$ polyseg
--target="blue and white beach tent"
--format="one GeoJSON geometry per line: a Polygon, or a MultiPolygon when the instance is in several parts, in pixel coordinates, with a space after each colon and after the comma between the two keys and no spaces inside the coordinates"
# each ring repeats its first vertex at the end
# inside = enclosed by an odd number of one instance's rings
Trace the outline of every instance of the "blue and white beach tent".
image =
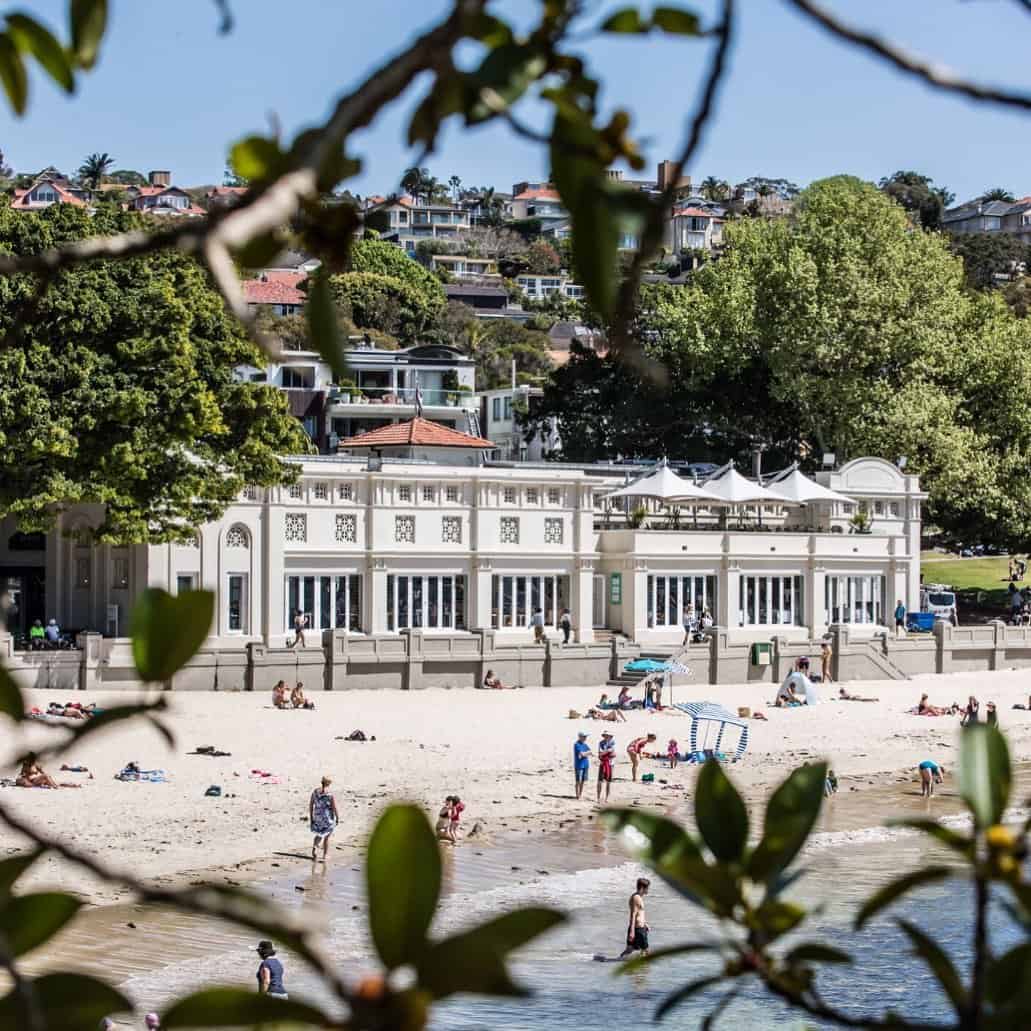
{"type": "Polygon", "coordinates": [[[729,725],[738,728],[740,732],[734,759],[741,759],[747,748],[748,738],[748,725],[746,721],[718,705],[710,702],[676,703],[675,708],[692,717],[690,732],[690,749],[692,753],[705,750],[720,751],[725,728],[729,725]],[[710,745],[709,740],[711,732],[715,732],[715,742],[710,745]],[[699,729],[704,732],[699,744],[699,729]]]}

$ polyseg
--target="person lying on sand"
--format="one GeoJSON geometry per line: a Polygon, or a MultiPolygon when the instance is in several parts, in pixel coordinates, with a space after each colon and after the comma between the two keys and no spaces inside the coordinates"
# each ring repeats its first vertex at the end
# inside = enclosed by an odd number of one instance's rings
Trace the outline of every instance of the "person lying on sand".
{"type": "Polygon", "coordinates": [[[937,717],[954,714],[960,709],[955,702],[951,707],[944,708],[933,706],[928,701],[928,696],[925,692],[921,697],[919,703],[914,711],[916,715],[937,717]]]}
{"type": "Polygon", "coordinates": [[[617,710],[602,711],[596,708],[590,708],[586,714],[586,718],[606,721],[610,722],[625,721],[625,716],[621,711],[617,710]]]}
{"type": "Polygon", "coordinates": [[[880,698],[868,697],[864,697],[848,693],[844,687],[839,689],[839,698],[842,700],[851,700],[863,702],[878,702],[880,698]]]}

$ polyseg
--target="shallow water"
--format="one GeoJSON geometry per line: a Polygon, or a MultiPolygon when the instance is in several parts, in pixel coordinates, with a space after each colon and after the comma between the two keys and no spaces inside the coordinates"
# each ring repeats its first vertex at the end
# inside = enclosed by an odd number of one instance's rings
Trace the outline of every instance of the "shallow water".
{"type": "MultiPolygon", "coordinates": [[[[594,821],[557,835],[480,849],[470,841],[446,857],[444,895],[435,930],[440,935],[524,904],[548,904],[568,912],[571,921],[521,953],[514,967],[518,979],[536,992],[529,1000],[454,999],[434,1011],[433,1029],[538,1029],[565,1025],[574,1011],[580,1019],[615,1027],[650,1022],[655,1006],[671,990],[712,970],[710,958],[671,959],[632,976],[615,976],[616,966],[592,961],[596,953],[614,956],[622,949],[627,899],[642,868],[626,859],[619,842],[594,821]]],[[[87,915],[62,936],[50,959],[116,978],[143,1009],[159,1008],[174,995],[216,982],[253,986],[255,935],[180,915],[127,906],[106,908],[87,915]]],[[[922,837],[876,825],[886,816],[923,814],[928,808],[911,783],[840,794],[828,805],[805,857],[806,875],[792,890],[793,897],[824,907],[803,937],[840,946],[858,904],[883,882],[928,860],[922,837]]],[[[828,1001],[854,1014],[882,1012],[890,1006],[928,1020],[946,1017],[947,1008],[892,920],[885,917],[846,941],[857,960],[855,968],[829,969],[820,981],[828,1001]]],[[[312,866],[311,862],[280,856],[276,880],[258,887],[274,901],[304,910],[315,925],[325,928],[329,948],[349,978],[376,967],[365,933],[363,889],[358,865],[312,866]]],[[[969,890],[948,884],[921,892],[890,912],[914,920],[951,954],[962,969],[968,959],[972,905],[969,890]]],[[[655,878],[647,902],[653,948],[706,938],[713,932],[713,921],[655,878]]],[[[721,1026],[768,1028],[822,1027],[791,1014],[753,985],[728,1009],[721,1026]]],[[[694,998],[666,1019],[671,1027],[696,1027],[719,994],[694,998]]],[[[301,963],[286,957],[288,989],[297,997],[321,996],[317,984],[301,963]]],[[[1000,910],[992,920],[993,946],[1003,948],[1018,935],[1000,910]]],[[[955,813],[959,804],[950,788],[933,800],[934,815],[955,813]]],[[[1021,770],[1014,798],[1024,799],[1031,784],[1031,768],[1021,770]]]]}

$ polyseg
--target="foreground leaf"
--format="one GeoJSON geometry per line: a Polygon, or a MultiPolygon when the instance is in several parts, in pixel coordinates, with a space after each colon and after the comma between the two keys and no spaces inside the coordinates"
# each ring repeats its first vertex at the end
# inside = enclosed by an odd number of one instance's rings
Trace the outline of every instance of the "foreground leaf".
{"type": "Polygon", "coordinates": [[[1011,770],[1008,750],[1005,739],[997,728],[984,725],[975,725],[966,729],[961,736],[959,766],[959,790],[970,809],[979,828],[984,828],[1000,822],[1008,802],[1011,784],[1011,770]]]}
{"type": "Polygon", "coordinates": [[[652,14],[652,24],[666,33],[697,36],[700,32],[700,21],[698,15],[692,12],[681,8],[665,7],[656,7],[652,14]]]}
{"type": "Polygon", "coordinates": [[[1024,943],[1017,946],[992,961],[986,970],[985,989],[987,998],[997,1006],[1005,1005],[1019,993],[1027,993],[1031,988],[1031,943],[1024,943]]]}
{"type": "Polygon", "coordinates": [[[323,1027],[330,1024],[329,1017],[316,1008],[301,1001],[276,999],[249,991],[227,987],[206,989],[177,1000],[161,1018],[161,1028],[195,1028],[238,1027],[248,1025],[290,1023],[323,1027]]]}
{"type": "Polygon", "coordinates": [[[108,13],[106,0],[71,0],[70,7],[72,47],[79,63],[83,68],[88,69],[94,65],[106,27],[108,13]]]}
{"type": "Polygon", "coordinates": [[[716,975],[698,979],[689,983],[666,997],[657,1008],[653,1018],[656,1022],[662,1019],[668,1012],[694,995],[706,989],[719,983],[723,980],[723,975],[716,975]]]}
{"type": "Polygon", "coordinates": [[[5,714],[17,722],[25,719],[25,708],[20,689],[11,674],[4,666],[0,664],[0,713],[5,714]]]}
{"type": "Polygon", "coordinates": [[[908,818],[888,821],[889,826],[910,828],[925,833],[952,850],[968,858],[972,858],[974,854],[974,842],[972,838],[951,829],[943,825],[936,820],[924,818],[908,818]]]}
{"type": "MultiPolygon", "coordinates": [[[[130,1012],[133,1007],[128,999],[109,985],[91,976],[68,973],[55,973],[32,979],[32,986],[46,1028],[63,1031],[95,1031],[103,1018],[113,1013],[130,1012]]],[[[13,990],[0,1000],[0,1027],[14,1031],[31,1026],[21,997],[13,990]]]]}
{"type": "Polygon", "coordinates": [[[827,766],[821,762],[794,770],[771,796],[766,808],[763,836],[747,863],[748,875],[755,881],[770,881],[789,865],[804,845],[818,817],[824,796],[827,766]]]}
{"type": "Polygon", "coordinates": [[[817,943],[804,943],[793,948],[784,956],[789,963],[808,962],[820,962],[840,964],[849,964],[853,962],[853,957],[846,953],[837,949],[817,943]]]}
{"type": "Polygon", "coordinates": [[[42,848],[8,858],[0,861],[0,900],[10,894],[11,889],[16,882],[43,854],[42,848]]]}
{"type": "Polygon", "coordinates": [[[347,366],[344,357],[344,347],[335,303],[333,299],[328,277],[323,270],[311,277],[308,301],[305,311],[308,323],[310,338],[316,350],[330,366],[335,382],[346,378],[347,366]]]}
{"type": "Polygon", "coordinates": [[[642,18],[638,8],[628,7],[619,10],[610,15],[601,25],[601,31],[606,32],[624,34],[638,34],[647,33],[650,27],[649,22],[642,18]]]}
{"type": "MultiPolygon", "coordinates": [[[[93,735],[123,721],[145,714],[169,742],[170,731],[151,715],[155,712],[163,711],[168,707],[164,697],[159,697],[156,701],[112,707],[80,723],[73,728],[70,736],[60,744],[40,750],[40,755],[58,757],[78,746],[85,737],[93,735]]],[[[174,746],[174,738],[169,743],[174,746]]]]}
{"type": "Polygon", "coordinates": [[[65,50],[48,29],[34,19],[19,13],[7,14],[8,30],[14,42],[21,51],[31,53],[53,80],[67,92],[72,93],[75,87],[73,72],[65,50]]]}
{"type": "Polygon", "coordinates": [[[8,33],[0,33],[0,79],[12,108],[17,115],[23,114],[27,103],[28,80],[22,57],[8,33]]]}
{"type": "Polygon", "coordinates": [[[188,591],[175,597],[159,588],[148,588],[142,593],[131,613],[132,641],[134,661],[143,680],[150,682],[168,681],[196,653],[211,630],[214,613],[214,594],[209,591],[188,591]]]}
{"type": "Polygon", "coordinates": [[[438,902],[441,882],[441,862],[437,841],[424,813],[417,807],[409,805],[391,805],[380,817],[370,837],[366,860],[366,872],[370,930],[380,959],[388,969],[419,962],[427,945],[427,934],[438,902]]]}
{"type": "Polygon", "coordinates": [[[958,1014],[962,1014],[967,1000],[967,992],[957,971],[951,960],[943,950],[921,930],[905,919],[898,919],[897,923],[910,939],[914,953],[924,960],[949,998],[958,1014]]]}
{"type": "Polygon", "coordinates": [[[722,948],[719,942],[709,942],[707,943],[692,943],[651,951],[646,955],[640,955],[628,960],[619,967],[616,972],[617,976],[633,972],[651,963],[676,956],[700,952],[718,952],[722,948]]]}
{"type": "Polygon", "coordinates": [[[566,920],[565,916],[552,909],[534,907],[513,912],[429,946],[417,964],[419,988],[429,991],[437,1000],[459,992],[467,992],[492,995],[526,995],[526,990],[511,981],[505,962],[506,955],[566,920]]]}
{"type": "Polygon", "coordinates": [[[28,952],[49,940],[76,915],[82,905],[81,901],[71,895],[55,892],[24,894],[10,898],[0,909],[0,936],[5,938],[11,954],[16,957],[28,952]]]}
{"type": "Polygon", "coordinates": [[[711,758],[704,765],[698,777],[695,800],[695,812],[697,825],[705,843],[716,858],[725,862],[736,862],[740,860],[747,841],[749,824],[747,811],[744,802],[717,760],[711,758]]]}
{"type": "Polygon", "coordinates": [[[953,875],[954,869],[944,866],[929,866],[898,878],[881,888],[865,902],[856,915],[854,925],[858,930],[875,915],[899,898],[915,888],[943,880],[953,875]]]}

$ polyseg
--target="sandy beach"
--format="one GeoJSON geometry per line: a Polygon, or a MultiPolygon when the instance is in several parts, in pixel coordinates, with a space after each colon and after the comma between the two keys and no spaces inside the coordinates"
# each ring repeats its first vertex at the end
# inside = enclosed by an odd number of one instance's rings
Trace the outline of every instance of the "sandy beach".
{"type": "MultiPolygon", "coordinates": [[[[110,863],[165,884],[189,881],[203,872],[223,877],[271,876],[275,854],[308,852],[307,799],[323,774],[331,776],[342,819],[333,847],[344,852],[361,845],[378,811],[393,799],[413,800],[432,813],[446,794],[458,793],[466,803],[462,829],[481,845],[496,845],[553,830],[594,814],[594,782],[580,804],[572,796],[571,750],[578,729],[586,729],[594,746],[603,729],[613,730],[619,750],[612,803],[672,807],[690,795],[696,768],[646,761],[642,769],[656,774],[654,784],[632,784],[625,746],[634,737],[652,730],[663,753],[671,736],[686,750],[690,718],[681,714],[629,712],[625,724],[568,719],[569,709],[585,712],[603,690],[578,687],[505,691],[342,692],[313,694],[316,711],[276,711],[268,694],[188,693],[170,695],[166,721],[177,739],[173,749],[144,722],[114,727],[85,742],[62,761],[88,767],[92,774],[52,774],[84,784],[80,790],[3,789],[3,801],[47,830],[110,863]],[[129,761],[168,772],[168,784],[121,783],[112,776],[129,761]],[[233,754],[220,758],[185,754],[205,744],[233,754]],[[362,744],[341,739],[356,728],[377,739],[362,744]],[[261,783],[253,770],[272,772],[275,783],[261,783]],[[223,797],[205,797],[209,785],[220,785],[223,797]]],[[[1025,670],[919,678],[909,682],[852,682],[849,693],[880,698],[871,703],[837,701],[835,685],[824,687],[821,704],[810,709],[773,710],[771,685],[708,686],[677,677],[675,700],[715,700],[734,711],[739,705],[765,711],[768,721],[750,721],[750,746],[744,760],[731,767],[733,778],[755,799],[797,764],[820,757],[829,757],[847,792],[903,777],[913,780],[917,762],[931,756],[949,768],[956,753],[959,718],[922,718],[907,713],[925,690],[937,705],[966,700],[968,694],[996,702],[1015,760],[1031,759],[1031,713],[1011,710],[1014,702],[1027,703],[1031,680],[1025,670]]],[[[76,891],[96,905],[120,900],[120,893],[49,861],[37,865],[32,880],[76,891]]],[[[30,722],[12,734],[7,723],[0,758],[3,776],[14,776],[13,757],[65,731],[30,722]]],[[[114,705],[130,700],[126,692],[101,692],[87,698],[59,692],[29,691],[26,703],[43,707],[57,698],[114,705]]],[[[0,831],[0,855],[18,851],[24,843],[6,828],[0,831]]]]}

